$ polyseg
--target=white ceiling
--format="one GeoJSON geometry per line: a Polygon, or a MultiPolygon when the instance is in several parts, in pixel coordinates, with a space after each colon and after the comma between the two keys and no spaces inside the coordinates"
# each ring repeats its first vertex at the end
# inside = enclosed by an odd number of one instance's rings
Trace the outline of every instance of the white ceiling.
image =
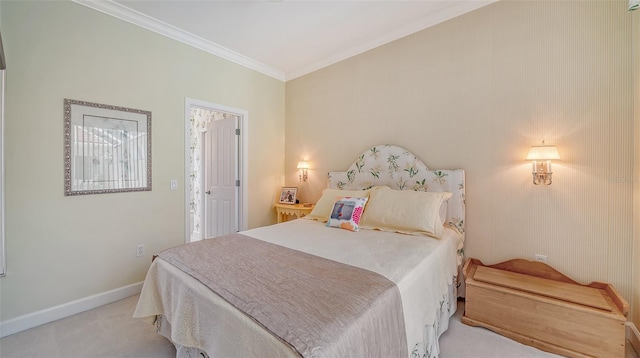
{"type": "Polygon", "coordinates": [[[497,0],[434,0],[412,1],[393,0],[381,1],[337,1],[321,0],[311,1],[295,0],[273,1],[154,0],[150,1],[128,0],[73,0],[79,3],[183,42],[284,81],[298,77],[368,50],[489,4],[497,0]]]}

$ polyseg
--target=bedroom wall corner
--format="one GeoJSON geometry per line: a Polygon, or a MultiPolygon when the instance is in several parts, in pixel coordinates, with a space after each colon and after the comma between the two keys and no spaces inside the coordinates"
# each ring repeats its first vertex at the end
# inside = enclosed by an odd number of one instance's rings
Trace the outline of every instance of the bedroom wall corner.
{"type": "Polygon", "coordinates": [[[499,1],[317,71],[287,82],[286,179],[295,181],[295,164],[302,148],[313,155],[315,178],[310,179],[303,193],[306,200],[315,201],[326,184],[326,172],[346,169],[360,153],[377,144],[394,144],[407,148],[433,169],[466,169],[466,255],[491,264],[514,258],[533,259],[535,254],[547,255],[549,264],[579,282],[599,281],[612,283],[628,301],[632,297],[633,241],[633,187],[628,178],[633,177],[633,99],[631,22],[624,1],[499,1]],[[530,164],[524,160],[531,145],[539,144],[543,139],[558,146],[562,161],[555,165],[552,186],[532,185],[530,164]]]}
{"type": "MultiPolygon", "coordinates": [[[[640,10],[636,10],[631,13],[632,20],[633,62],[634,86],[634,192],[634,206],[633,210],[634,230],[634,242],[632,275],[633,285],[633,292],[631,306],[631,315],[630,319],[636,329],[634,333],[638,334],[640,327],[640,10]]],[[[635,339],[632,340],[636,351],[640,352],[640,336],[636,335],[635,339]]]]}
{"type": "Polygon", "coordinates": [[[248,142],[248,166],[249,228],[272,224],[275,218],[272,193],[282,185],[284,146],[284,85],[281,81],[76,3],[68,1],[0,1],[2,32],[7,60],[12,65],[7,80],[6,109],[6,231],[8,275],[0,280],[0,324],[65,305],[142,282],[151,261],[151,254],[185,242],[184,187],[184,104],[187,97],[247,110],[249,114],[248,142]],[[63,167],[63,98],[152,111],[152,191],[65,197],[63,167]],[[137,244],[145,244],[146,255],[138,259],[135,248],[137,244]],[[178,190],[170,190],[170,179],[178,179],[178,190]]]}

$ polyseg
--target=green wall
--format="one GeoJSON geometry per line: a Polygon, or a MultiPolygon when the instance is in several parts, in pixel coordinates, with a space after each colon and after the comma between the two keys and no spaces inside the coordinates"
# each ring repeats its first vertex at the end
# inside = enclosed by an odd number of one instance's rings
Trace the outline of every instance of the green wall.
{"type": "Polygon", "coordinates": [[[0,280],[1,317],[2,321],[142,281],[154,252],[183,243],[185,230],[184,213],[184,101],[188,97],[249,111],[248,140],[248,197],[250,201],[248,227],[255,227],[273,223],[275,218],[272,206],[273,195],[283,183],[284,134],[284,83],[280,81],[78,4],[66,1],[46,2],[3,2],[0,6],[2,36],[8,64],[5,119],[6,177],[6,234],[8,275],[0,280]],[[146,192],[64,197],[63,148],[63,98],[68,98],[152,111],[153,191],[146,192]],[[135,256],[136,244],[145,244],[147,255],[141,258],[135,256]],[[170,191],[170,179],[179,179],[179,191],[170,191]]]}

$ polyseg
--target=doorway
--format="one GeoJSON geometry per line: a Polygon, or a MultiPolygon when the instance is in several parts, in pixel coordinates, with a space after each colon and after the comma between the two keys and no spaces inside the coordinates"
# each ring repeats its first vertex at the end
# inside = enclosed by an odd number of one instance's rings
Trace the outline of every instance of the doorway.
{"type": "Polygon", "coordinates": [[[246,229],[246,194],[246,160],[245,156],[247,112],[235,108],[187,98],[185,102],[185,184],[185,198],[186,242],[197,241],[246,229]]]}

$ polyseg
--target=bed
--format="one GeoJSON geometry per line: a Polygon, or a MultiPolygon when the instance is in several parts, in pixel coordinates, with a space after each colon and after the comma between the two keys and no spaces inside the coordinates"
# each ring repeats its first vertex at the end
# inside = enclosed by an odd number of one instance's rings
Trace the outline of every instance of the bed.
{"type": "Polygon", "coordinates": [[[449,318],[455,313],[459,273],[464,251],[464,170],[431,170],[413,154],[397,145],[378,145],[361,154],[346,172],[329,172],[327,188],[308,217],[169,249],[154,260],[147,274],[134,316],[155,323],[160,333],[176,345],[177,357],[301,357],[364,356],[438,357],[438,338],[448,327],[449,318]],[[418,222],[414,217],[427,218],[418,222]]]}

